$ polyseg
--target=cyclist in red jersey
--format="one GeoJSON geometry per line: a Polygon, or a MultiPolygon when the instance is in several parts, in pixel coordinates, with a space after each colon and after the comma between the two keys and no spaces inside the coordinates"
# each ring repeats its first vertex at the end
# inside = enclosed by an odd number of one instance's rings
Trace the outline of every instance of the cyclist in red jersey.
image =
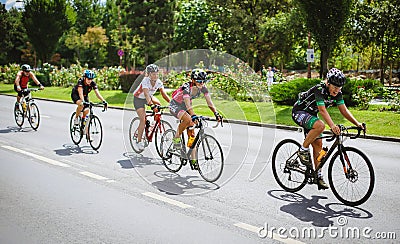
{"type": "Polygon", "coordinates": [[[15,108],[18,110],[19,109],[19,105],[18,105],[22,96],[27,96],[29,93],[29,91],[24,91],[24,89],[27,89],[29,84],[28,84],[30,79],[32,79],[40,88],[38,89],[44,89],[44,87],[39,81],[31,70],[31,67],[27,64],[21,65],[21,69],[17,74],[14,84],[14,90],[18,93],[17,96],[17,100],[15,104],[15,108]]]}

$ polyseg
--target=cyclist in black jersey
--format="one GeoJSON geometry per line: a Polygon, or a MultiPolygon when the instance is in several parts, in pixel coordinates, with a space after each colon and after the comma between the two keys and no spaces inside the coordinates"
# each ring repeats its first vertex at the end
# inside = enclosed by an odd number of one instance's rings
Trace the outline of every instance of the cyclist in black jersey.
{"type": "Polygon", "coordinates": [[[90,113],[88,109],[89,105],[83,103],[85,102],[89,102],[89,94],[93,89],[97,97],[97,98],[103,102],[104,109],[106,109],[108,105],[104,98],[101,95],[98,89],[97,84],[93,80],[96,76],[94,72],[90,70],[84,70],[83,77],[79,78],[77,84],[73,88],[71,92],[71,98],[75,105],[77,104],[76,112],[76,116],[74,120],[74,124],[78,124],[78,117],[83,110],[82,119],[86,119],[87,114],[90,113]]]}
{"type": "MultiPolygon", "coordinates": [[[[322,140],[317,138],[325,129],[325,124],[318,116],[318,112],[331,129],[333,133],[338,134],[340,133],[340,129],[332,120],[326,108],[331,106],[336,105],[343,116],[350,122],[359,127],[363,128],[362,123],[358,122],[347,108],[344,102],[341,90],[342,87],[345,83],[346,79],[343,73],[339,69],[333,68],[328,71],[327,80],[311,88],[307,91],[299,94],[299,99],[294,105],[292,111],[292,118],[299,126],[303,127],[306,137],[298,153],[300,159],[303,164],[310,166],[312,165],[311,155],[308,147],[312,144],[313,150],[314,167],[317,167],[319,163],[317,160],[319,153],[322,149],[322,140]]],[[[319,189],[326,189],[330,187],[323,180],[321,170],[318,171],[318,185],[319,189]]]]}

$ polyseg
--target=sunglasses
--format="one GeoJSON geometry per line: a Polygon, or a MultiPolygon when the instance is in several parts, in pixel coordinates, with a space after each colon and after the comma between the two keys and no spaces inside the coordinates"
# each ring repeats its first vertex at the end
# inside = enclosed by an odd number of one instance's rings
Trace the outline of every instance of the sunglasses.
{"type": "Polygon", "coordinates": [[[208,82],[208,80],[194,80],[199,83],[204,83],[208,82]]]}

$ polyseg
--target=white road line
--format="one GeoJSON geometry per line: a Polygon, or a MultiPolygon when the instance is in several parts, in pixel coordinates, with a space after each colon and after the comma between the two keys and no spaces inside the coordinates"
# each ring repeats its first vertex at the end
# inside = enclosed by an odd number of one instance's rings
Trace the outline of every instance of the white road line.
{"type": "Polygon", "coordinates": [[[169,204],[177,206],[181,208],[191,208],[194,206],[188,205],[179,201],[174,200],[157,194],[149,192],[145,192],[141,194],[151,198],[162,201],[169,204]]]}
{"type": "Polygon", "coordinates": [[[39,115],[43,118],[52,118],[50,116],[44,115],[39,115]]]}
{"type": "Polygon", "coordinates": [[[48,163],[52,165],[63,167],[72,167],[69,165],[64,163],[51,159],[45,157],[29,152],[16,148],[9,146],[7,146],[3,145],[2,147],[9,150],[29,156],[42,161],[48,163]]]}
{"type": "Polygon", "coordinates": [[[233,225],[235,226],[245,230],[252,232],[258,235],[258,236],[262,235],[262,236],[270,238],[284,243],[291,244],[305,244],[305,243],[294,239],[288,238],[280,238],[277,232],[273,233],[275,232],[267,231],[269,232],[265,233],[265,230],[261,230],[262,227],[258,227],[241,222],[239,222],[233,225]]]}
{"type": "Polygon", "coordinates": [[[78,172],[81,174],[94,179],[101,180],[108,180],[108,178],[89,172],[85,171],[81,171],[83,172],[78,172]]]}

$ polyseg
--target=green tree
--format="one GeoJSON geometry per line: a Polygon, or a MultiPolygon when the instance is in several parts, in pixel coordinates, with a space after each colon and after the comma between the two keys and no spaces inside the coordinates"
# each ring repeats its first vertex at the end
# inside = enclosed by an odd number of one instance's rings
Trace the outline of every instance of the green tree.
{"type": "Polygon", "coordinates": [[[99,0],[75,0],[71,2],[76,15],[76,21],[74,25],[79,34],[85,34],[88,27],[101,26],[104,14],[104,7],[101,5],[99,0]]]}
{"type": "Polygon", "coordinates": [[[23,22],[27,32],[29,39],[42,62],[47,62],[52,52],[54,51],[57,44],[64,31],[69,28],[70,22],[67,15],[66,16],[67,4],[66,0],[24,0],[23,22]]]}
{"type": "Polygon", "coordinates": [[[12,8],[7,12],[5,5],[1,4],[0,5],[0,64],[6,64],[12,62],[20,63],[21,61],[22,50],[27,40],[26,32],[23,26],[21,21],[22,15],[16,8],[12,8]]]}
{"type": "Polygon", "coordinates": [[[298,5],[305,19],[306,25],[318,45],[321,52],[320,63],[320,79],[326,75],[328,67],[328,60],[332,50],[335,46],[338,39],[341,35],[347,20],[350,15],[350,11],[353,4],[353,0],[297,0],[298,5]]]}
{"type": "Polygon", "coordinates": [[[210,20],[210,16],[208,11],[208,7],[205,0],[196,0],[194,1],[182,1],[179,6],[179,11],[176,16],[176,21],[174,31],[174,43],[176,43],[175,50],[201,49],[206,48],[205,39],[205,34],[210,20]]]}

